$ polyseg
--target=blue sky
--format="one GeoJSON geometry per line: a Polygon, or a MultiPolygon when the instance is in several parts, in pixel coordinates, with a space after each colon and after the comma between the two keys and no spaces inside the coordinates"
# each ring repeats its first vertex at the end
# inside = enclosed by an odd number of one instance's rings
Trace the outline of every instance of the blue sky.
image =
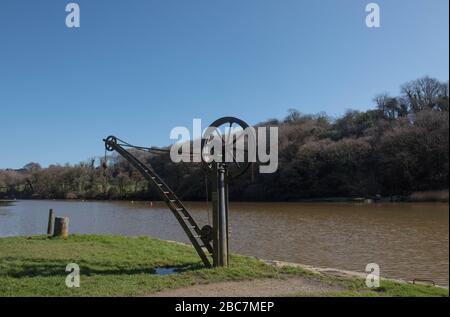
{"type": "Polygon", "coordinates": [[[174,142],[169,139],[170,130],[176,126],[192,126],[192,118],[201,118],[205,125],[224,115],[237,116],[252,124],[270,118],[282,118],[290,107],[305,113],[317,113],[323,111],[332,116],[340,115],[350,108],[363,110],[373,106],[372,97],[383,92],[397,94],[402,83],[426,75],[447,81],[449,67],[448,0],[415,0],[375,1],[381,6],[381,29],[368,29],[365,25],[365,5],[371,1],[353,0],[127,0],[80,0],[81,29],[70,29],[65,26],[65,6],[69,1],[58,0],[46,1],[1,0],[0,9],[0,168],[18,168],[33,160],[45,166],[52,163],[75,163],[103,153],[102,137],[112,134],[139,145],[166,145],[174,142]]]}

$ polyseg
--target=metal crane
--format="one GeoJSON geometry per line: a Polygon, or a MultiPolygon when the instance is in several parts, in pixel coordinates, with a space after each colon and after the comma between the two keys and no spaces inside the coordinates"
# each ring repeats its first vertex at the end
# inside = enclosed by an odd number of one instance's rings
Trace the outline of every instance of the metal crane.
{"type": "Polygon", "coordinates": [[[231,162],[225,162],[226,151],[231,149],[234,158],[238,136],[234,138],[230,131],[234,124],[243,129],[250,127],[243,121],[233,117],[224,117],[213,122],[206,131],[211,131],[202,137],[201,147],[202,153],[210,151],[209,146],[211,133],[219,134],[222,141],[222,157],[217,161],[203,161],[205,168],[217,186],[216,190],[212,192],[213,214],[213,226],[206,225],[200,228],[176,194],[151,167],[146,165],[125,148],[133,148],[150,152],[166,152],[166,150],[155,148],[148,148],[129,144],[114,136],[110,136],[103,140],[105,144],[106,151],[115,151],[136,168],[145,179],[155,188],[159,195],[174,215],[191,242],[202,261],[206,267],[228,266],[229,260],[229,248],[228,237],[229,233],[228,214],[228,178],[241,176],[249,167],[251,162],[240,162],[236,159],[231,162]],[[229,128],[228,135],[220,134],[220,128],[225,126],[229,128]],[[231,140],[233,147],[224,146],[231,140]],[[207,254],[212,255],[212,264],[207,254]]]}

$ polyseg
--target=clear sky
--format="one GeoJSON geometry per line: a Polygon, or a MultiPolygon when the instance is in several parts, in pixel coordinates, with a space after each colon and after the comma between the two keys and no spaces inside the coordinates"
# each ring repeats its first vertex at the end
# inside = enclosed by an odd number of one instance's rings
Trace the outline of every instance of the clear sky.
{"type": "Polygon", "coordinates": [[[317,113],[323,111],[332,116],[340,115],[350,108],[364,110],[373,106],[372,97],[383,92],[398,94],[401,83],[426,75],[447,81],[449,76],[449,0],[376,0],[381,9],[381,29],[368,29],[365,24],[365,5],[372,1],[349,0],[78,0],[81,10],[81,28],[67,29],[65,6],[70,1],[58,0],[0,0],[0,168],[18,168],[31,161],[47,166],[52,163],[75,163],[103,153],[102,137],[113,134],[138,145],[169,145],[169,131],[176,126],[192,126],[192,118],[201,118],[205,125],[224,115],[237,116],[252,124],[271,118],[282,118],[290,107],[305,113],[317,113]]]}

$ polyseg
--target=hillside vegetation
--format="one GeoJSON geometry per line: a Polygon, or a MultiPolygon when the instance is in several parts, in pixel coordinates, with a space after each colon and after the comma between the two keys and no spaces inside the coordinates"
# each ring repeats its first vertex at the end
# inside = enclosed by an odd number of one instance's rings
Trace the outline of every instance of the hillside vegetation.
{"type": "MultiPolygon", "coordinates": [[[[425,77],[405,84],[401,88],[401,96],[394,97],[384,94],[375,97],[377,108],[366,111],[348,111],[344,116],[334,119],[324,114],[306,115],[292,109],[283,120],[274,119],[263,122],[257,126],[275,126],[279,128],[279,168],[275,174],[260,174],[249,170],[245,176],[236,180],[231,187],[230,197],[234,200],[257,200],[284,201],[328,197],[364,197],[400,195],[437,190],[447,189],[449,181],[449,99],[448,83],[443,83],[431,78],[425,77]]],[[[32,162],[20,170],[0,170],[0,197],[21,198],[133,199],[156,199],[155,193],[148,189],[145,181],[130,165],[119,157],[114,156],[109,159],[109,168],[103,170],[100,157],[72,166],[53,165],[44,169],[32,162]]],[[[135,153],[154,168],[184,200],[197,200],[205,198],[205,176],[201,167],[193,164],[173,164],[167,154],[147,155],[135,153]]]]}

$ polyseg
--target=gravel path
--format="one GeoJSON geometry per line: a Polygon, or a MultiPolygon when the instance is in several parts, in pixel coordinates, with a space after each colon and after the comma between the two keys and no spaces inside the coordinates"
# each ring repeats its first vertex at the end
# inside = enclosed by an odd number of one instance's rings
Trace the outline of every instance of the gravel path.
{"type": "Polygon", "coordinates": [[[166,290],[159,292],[150,294],[149,296],[164,297],[262,297],[285,296],[297,294],[309,295],[333,291],[339,291],[343,289],[335,286],[325,285],[322,283],[299,277],[282,280],[276,279],[261,279],[248,281],[234,282],[225,282],[201,285],[196,285],[184,288],[170,290],[166,290]]]}

